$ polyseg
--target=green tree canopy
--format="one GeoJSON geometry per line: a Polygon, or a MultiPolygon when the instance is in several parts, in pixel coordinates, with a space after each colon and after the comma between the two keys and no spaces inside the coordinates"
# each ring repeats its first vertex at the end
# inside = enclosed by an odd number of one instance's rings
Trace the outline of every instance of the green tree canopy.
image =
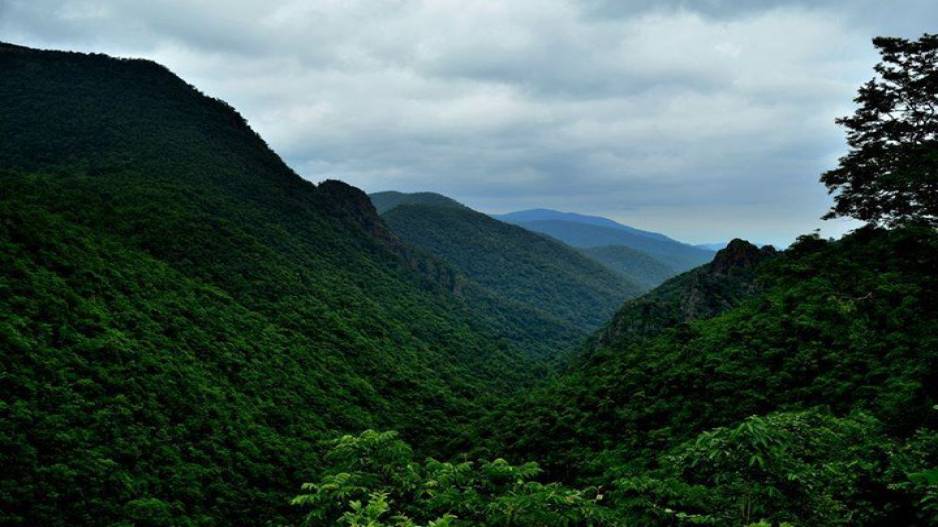
{"type": "Polygon", "coordinates": [[[873,40],[883,59],[874,69],[878,76],[862,86],[855,101],[859,105],[853,115],[836,120],[846,128],[850,152],[840,159],[838,167],[823,174],[821,180],[831,193],[836,193],[834,207],[824,218],[848,216],[864,221],[892,225],[914,221],[938,226],[938,34],[925,34],[917,41],[895,38],[880,37],[873,40]]]}

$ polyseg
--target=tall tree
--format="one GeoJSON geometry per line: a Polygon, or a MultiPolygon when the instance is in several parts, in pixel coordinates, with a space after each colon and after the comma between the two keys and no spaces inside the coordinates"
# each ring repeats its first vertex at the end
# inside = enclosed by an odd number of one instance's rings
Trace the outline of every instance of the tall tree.
{"type": "Polygon", "coordinates": [[[847,128],[849,153],[840,159],[838,167],[823,174],[821,180],[835,196],[835,204],[825,218],[849,216],[868,222],[892,226],[913,221],[938,226],[938,34],[925,34],[919,40],[879,37],[873,40],[883,59],[874,67],[877,76],[862,86],[855,101],[859,105],[853,115],[838,119],[837,123],[847,128]]]}

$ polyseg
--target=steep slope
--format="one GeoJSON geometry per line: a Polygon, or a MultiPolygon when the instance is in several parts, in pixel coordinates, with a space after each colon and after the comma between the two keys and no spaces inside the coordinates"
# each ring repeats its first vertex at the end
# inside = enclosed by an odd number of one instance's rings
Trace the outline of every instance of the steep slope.
{"type": "Polygon", "coordinates": [[[640,288],[567,246],[521,228],[498,221],[471,209],[420,205],[400,205],[385,213],[382,218],[402,240],[451,264],[477,283],[505,298],[530,306],[585,333],[593,331],[606,321],[622,301],[639,294],[640,288]]]}
{"type": "Polygon", "coordinates": [[[291,512],[285,498],[314,470],[317,440],[338,430],[394,426],[424,451],[439,454],[448,434],[478,410],[480,396],[505,393],[527,383],[544,371],[524,357],[540,336],[511,317],[460,295],[459,274],[448,265],[410,250],[385,227],[365,194],[338,181],[313,185],[294,174],[226,103],[204,96],[159,65],[152,62],[0,46],[0,255],[0,348],[4,349],[0,382],[0,522],[31,525],[110,524],[160,516],[165,525],[259,524],[284,521],[291,512]]]}
{"type": "Polygon", "coordinates": [[[382,214],[400,205],[426,205],[450,207],[463,208],[464,206],[451,198],[435,193],[429,192],[405,193],[394,191],[383,191],[385,192],[370,193],[369,197],[378,213],[382,214]]]}
{"type": "Polygon", "coordinates": [[[575,247],[586,248],[614,245],[621,245],[647,254],[670,266],[677,272],[685,271],[708,262],[714,256],[713,252],[668,239],[661,239],[641,234],[637,234],[618,228],[564,220],[538,220],[513,223],[529,230],[545,234],[575,247]]]}
{"type": "Polygon", "coordinates": [[[677,273],[669,266],[649,255],[622,245],[610,245],[580,249],[581,252],[612,270],[633,281],[646,290],[652,289],[677,273]]]}
{"type": "MultiPolygon", "coordinates": [[[[664,508],[721,514],[721,510],[703,510],[701,489],[725,487],[739,467],[714,468],[720,457],[694,461],[675,447],[700,450],[717,436],[701,433],[716,426],[737,429],[711,456],[727,456],[735,437],[758,442],[777,432],[771,420],[742,422],[749,416],[765,416],[774,412],[809,412],[818,407],[825,413],[873,422],[881,444],[923,441],[938,428],[938,383],[938,337],[933,329],[938,325],[938,234],[925,228],[888,231],[865,228],[835,242],[805,237],[780,256],[770,258],[737,241],[709,268],[675,278],[645,298],[630,302],[603,335],[595,349],[551,384],[505,406],[479,427],[495,433],[488,447],[543,461],[553,474],[564,479],[607,483],[628,476],[628,503],[663,512],[664,508]],[[660,464],[678,466],[671,482],[659,482],[650,476],[660,464]],[[757,278],[726,288],[710,280],[740,274],[757,278]],[[758,283],[753,296],[738,295],[758,283]],[[651,323],[636,321],[639,316],[650,316],[651,323]],[[700,295],[722,297],[700,301],[700,295]],[[681,282],[696,283],[689,291],[681,282]]],[[[886,523],[910,524],[909,515],[922,512],[881,483],[871,484],[866,495],[886,523]]],[[[836,467],[839,477],[894,479],[879,466],[853,464],[836,467]]],[[[917,466],[931,467],[938,463],[938,450],[923,450],[917,466]]],[[[759,466],[751,477],[760,482],[764,471],[784,468],[759,466]]],[[[859,517],[860,511],[841,511],[840,518],[859,517]]],[[[670,524],[666,515],[645,523],[670,524]]],[[[753,455],[778,455],[761,449],[753,455]]],[[[791,413],[781,420],[803,419],[791,413]]],[[[835,487],[824,487],[823,492],[837,492],[835,487]]],[[[761,460],[749,458],[750,467],[761,460]]]]}
{"type": "Polygon", "coordinates": [[[671,279],[640,298],[627,302],[596,337],[600,344],[653,336],[664,329],[696,320],[710,318],[738,305],[758,291],[755,267],[763,261],[777,253],[770,246],[759,248],[743,240],[735,239],[717,253],[712,262],[671,279]]]}

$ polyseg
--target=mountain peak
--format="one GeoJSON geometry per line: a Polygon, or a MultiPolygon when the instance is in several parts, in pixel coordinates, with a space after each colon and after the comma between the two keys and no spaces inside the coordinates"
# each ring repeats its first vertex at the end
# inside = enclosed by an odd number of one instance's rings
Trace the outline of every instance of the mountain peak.
{"type": "Polygon", "coordinates": [[[711,264],[711,271],[716,274],[728,274],[740,269],[748,269],[754,266],[760,262],[767,256],[776,253],[775,249],[770,246],[766,246],[761,249],[755,245],[742,239],[736,238],[729,242],[725,248],[717,252],[711,264]]]}
{"type": "Polygon", "coordinates": [[[400,205],[423,205],[438,206],[460,208],[465,208],[465,206],[457,201],[444,195],[432,192],[423,192],[407,193],[396,191],[385,191],[368,194],[378,214],[382,214],[400,205]]]}

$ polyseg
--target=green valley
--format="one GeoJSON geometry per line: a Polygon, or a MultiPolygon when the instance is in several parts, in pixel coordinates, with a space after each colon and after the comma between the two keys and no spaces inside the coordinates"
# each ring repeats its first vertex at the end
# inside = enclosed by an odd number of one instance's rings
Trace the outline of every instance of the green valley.
{"type": "MultiPolygon", "coordinates": [[[[882,61],[856,98],[856,114],[842,119],[850,151],[820,179],[832,196],[829,217],[856,221],[837,238],[805,233],[783,251],[735,238],[717,253],[600,217],[537,208],[491,217],[440,193],[369,193],[334,178],[314,183],[296,173],[231,105],[203,93],[155,61],[0,44],[0,490],[0,526],[110,525],[123,527],[304,526],[388,527],[938,526],[938,115],[938,35],[876,39],[882,61]]],[[[516,107],[509,91],[491,90],[497,111],[478,121],[476,109],[414,113],[399,129],[418,130],[436,157],[486,130],[496,112],[509,123],[516,107]],[[458,141],[443,140],[427,122],[473,114],[458,141]]],[[[531,181],[532,196],[506,185],[504,198],[536,203],[547,184],[530,166],[547,164],[578,184],[563,156],[545,156],[517,173],[531,181]]],[[[330,159],[302,164],[371,183],[395,170],[355,169],[336,147],[330,159]]],[[[358,51],[348,46],[319,81],[338,82],[358,51]]],[[[311,105],[305,118],[339,126],[332,107],[311,105]]],[[[465,89],[503,66],[487,62],[458,85],[465,89]]],[[[525,151],[496,133],[492,157],[525,151]]],[[[393,68],[401,90],[436,91],[393,68]]],[[[617,156],[591,156],[592,167],[610,165],[617,156]]],[[[557,116],[537,111],[539,127],[557,116]]],[[[414,54],[431,63],[431,45],[414,54]]],[[[585,124],[564,133],[590,136],[585,124]]]]}

